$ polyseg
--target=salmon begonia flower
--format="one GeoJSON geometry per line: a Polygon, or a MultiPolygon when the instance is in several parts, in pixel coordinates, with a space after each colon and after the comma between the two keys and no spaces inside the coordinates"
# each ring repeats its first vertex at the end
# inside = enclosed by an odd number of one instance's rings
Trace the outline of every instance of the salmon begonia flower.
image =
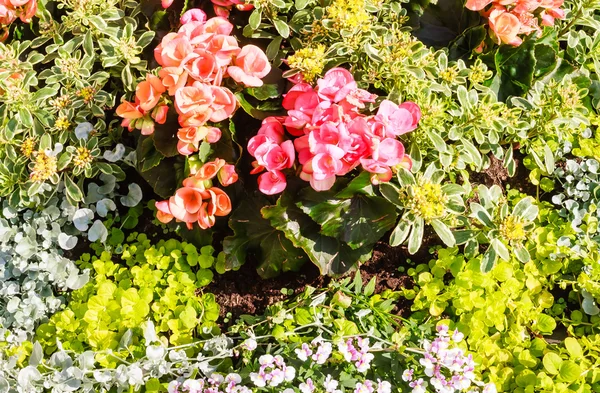
{"type": "Polygon", "coordinates": [[[521,27],[521,23],[516,16],[502,8],[496,8],[491,11],[489,18],[490,28],[492,31],[497,43],[501,43],[501,42],[515,46],[521,45],[522,39],[518,37],[521,27]]]}
{"type": "Polygon", "coordinates": [[[141,109],[145,111],[149,111],[153,109],[158,103],[162,95],[166,90],[160,78],[150,74],[148,74],[145,81],[139,83],[136,88],[136,97],[140,103],[139,105],[141,109]]]}
{"type": "Polygon", "coordinates": [[[236,82],[241,83],[248,87],[258,87],[263,85],[261,78],[264,78],[271,70],[271,66],[264,52],[259,48],[253,45],[245,45],[236,57],[233,66],[228,67],[227,72],[236,82]]]}

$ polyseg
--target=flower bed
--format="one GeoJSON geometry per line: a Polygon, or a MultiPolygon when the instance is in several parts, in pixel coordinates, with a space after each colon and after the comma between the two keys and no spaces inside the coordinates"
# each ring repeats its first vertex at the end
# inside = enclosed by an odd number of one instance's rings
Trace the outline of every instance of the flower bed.
{"type": "Polygon", "coordinates": [[[214,0],[210,1],[151,0],[0,0],[0,393],[52,392],[285,393],[391,393],[600,392],[600,259],[599,255],[600,147],[600,3],[596,0],[421,1],[373,0],[214,0]]]}

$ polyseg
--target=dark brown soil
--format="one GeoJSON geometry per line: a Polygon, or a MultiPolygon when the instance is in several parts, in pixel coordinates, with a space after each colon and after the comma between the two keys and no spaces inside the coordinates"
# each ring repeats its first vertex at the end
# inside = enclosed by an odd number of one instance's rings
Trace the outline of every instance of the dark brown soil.
{"type": "MultiPolygon", "coordinates": [[[[293,291],[294,296],[303,291],[306,286],[321,287],[327,286],[331,278],[319,275],[317,267],[310,263],[306,263],[299,272],[291,272],[285,273],[275,278],[265,280],[260,278],[251,262],[248,262],[239,269],[219,276],[205,290],[214,294],[218,303],[221,307],[221,318],[228,318],[228,323],[235,321],[241,315],[263,313],[267,306],[286,299],[291,295],[282,294],[282,288],[293,291]]],[[[406,274],[407,259],[420,263],[426,263],[431,257],[428,252],[428,246],[424,245],[417,255],[410,256],[405,247],[392,247],[384,242],[380,242],[375,245],[372,258],[360,267],[361,276],[364,284],[368,283],[373,277],[377,278],[375,293],[380,293],[386,290],[399,290],[403,288],[411,288],[414,284],[411,277],[406,274]],[[404,267],[403,272],[399,271],[399,267],[404,267]]],[[[410,302],[402,301],[397,304],[395,314],[405,316],[410,308],[410,302]]],[[[424,243],[431,246],[435,236],[426,234],[424,243]]],[[[351,271],[350,275],[356,274],[351,271]]]]}

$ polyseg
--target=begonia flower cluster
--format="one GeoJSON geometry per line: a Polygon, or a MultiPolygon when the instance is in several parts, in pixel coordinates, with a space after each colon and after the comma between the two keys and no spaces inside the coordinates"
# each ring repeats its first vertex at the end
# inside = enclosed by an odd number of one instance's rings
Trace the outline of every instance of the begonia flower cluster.
{"type": "Polygon", "coordinates": [[[300,177],[318,191],[328,190],[334,185],[337,176],[343,176],[359,166],[372,174],[371,181],[375,184],[388,181],[392,178],[393,168],[398,166],[411,167],[411,161],[398,137],[415,129],[421,117],[421,110],[415,103],[405,102],[399,105],[389,100],[381,101],[377,114],[368,116],[362,113],[368,103],[374,103],[377,96],[359,88],[351,73],[343,68],[335,68],[328,71],[315,87],[303,82],[295,84],[284,97],[283,106],[287,111],[287,116],[266,118],[258,132],[248,143],[248,151],[255,158],[253,174],[261,173],[258,179],[259,189],[266,195],[281,193],[287,186],[285,170],[293,168],[296,163],[301,166],[300,177]]]}
{"type": "Polygon", "coordinates": [[[432,386],[435,392],[444,393],[466,392],[471,393],[496,393],[496,388],[494,384],[487,384],[480,390],[478,385],[484,385],[476,380],[475,369],[475,364],[471,354],[467,355],[456,344],[463,340],[464,335],[456,329],[451,335],[447,325],[438,325],[437,330],[437,337],[432,341],[425,340],[423,344],[424,355],[419,361],[425,375],[429,381],[424,378],[416,378],[416,369],[408,369],[403,372],[402,379],[407,382],[412,389],[412,393],[426,393],[428,386],[432,386]]]}
{"type": "Polygon", "coordinates": [[[542,26],[553,26],[556,19],[563,19],[565,16],[565,11],[559,7],[563,6],[564,0],[469,0],[465,3],[467,8],[474,11],[479,11],[482,15],[488,19],[491,35],[497,44],[503,43],[515,46],[519,45],[523,42],[521,36],[530,34],[534,32],[539,36],[541,32],[540,21],[542,26]]]}
{"type": "Polygon", "coordinates": [[[23,23],[29,23],[37,11],[38,7],[37,0],[0,0],[0,42],[4,41],[8,38],[9,32],[9,27],[16,19],[20,19],[23,23]]]}
{"type": "Polygon", "coordinates": [[[178,189],[172,197],[164,201],[156,202],[157,214],[157,219],[164,223],[168,223],[174,219],[178,222],[184,222],[190,230],[196,222],[203,229],[208,229],[215,224],[216,217],[228,215],[232,209],[230,197],[222,189],[213,186],[213,178],[217,178],[223,187],[235,183],[238,179],[234,166],[226,163],[224,159],[218,159],[205,164],[194,174],[183,181],[183,187],[178,189]]]}
{"type": "Polygon", "coordinates": [[[135,101],[122,103],[116,110],[117,114],[124,118],[122,125],[130,130],[139,129],[143,135],[153,134],[155,122],[163,125],[166,120],[170,101],[173,101],[181,128],[177,133],[179,154],[188,155],[198,151],[201,142],[216,143],[222,134],[215,127],[207,126],[209,122],[216,123],[230,118],[237,108],[238,104],[233,92],[222,85],[224,79],[229,78],[246,87],[260,87],[263,83],[261,79],[267,75],[271,69],[268,59],[261,49],[253,45],[239,46],[236,38],[231,35],[234,26],[223,17],[215,17],[207,20],[204,11],[197,9],[193,9],[186,12],[181,18],[182,25],[178,32],[168,33],[154,51],[155,60],[162,67],[158,72],[158,76],[150,74],[136,88],[135,101]]]}

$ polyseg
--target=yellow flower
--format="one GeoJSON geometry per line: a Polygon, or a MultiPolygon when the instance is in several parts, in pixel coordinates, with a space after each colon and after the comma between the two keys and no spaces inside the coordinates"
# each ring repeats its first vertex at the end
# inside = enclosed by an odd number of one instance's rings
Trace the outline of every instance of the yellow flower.
{"type": "Polygon", "coordinates": [[[457,66],[453,66],[441,71],[440,72],[440,78],[445,81],[451,84],[455,83],[456,79],[458,76],[458,71],[456,67],[457,66]]]}
{"type": "Polygon", "coordinates": [[[502,222],[499,229],[501,236],[506,240],[510,242],[513,241],[522,241],[526,239],[526,233],[524,228],[524,224],[523,220],[518,217],[512,215],[508,215],[502,222]]]}
{"type": "Polygon", "coordinates": [[[468,77],[470,82],[473,84],[481,84],[492,76],[492,72],[487,69],[479,58],[470,68],[468,77]]]}
{"type": "Polygon", "coordinates": [[[313,48],[309,47],[300,49],[288,58],[288,64],[292,69],[296,69],[302,72],[303,77],[306,82],[312,82],[315,78],[321,74],[325,65],[325,46],[320,44],[313,48]]]}
{"type": "Polygon", "coordinates": [[[89,86],[81,89],[77,92],[77,95],[83,99],[86,104],[90,103],[93,99],[95,95],[96,91],[93,87],[89,86]]]}
{"type": "Polygon", "coordinates": [[[64,131],[68,130],[71,125],[70,121],[68,119],[65,115],[61,115],[55,122],[55,128],[60,131],[64,131]]]}
{"type": "Polygon", "coordinates": [[[67,108],[71,103],[71,99],[67,95],[63,95],[51,100],[50,101],[50,105],[56,110],[63,110],[67,108]]]}
{"type": "Polygon", "coordinates": [[[353,30],[358,29],[364,31],[368,31],[370,28],[370,23],[373,16],[365,10],[366,7],[365,0],[334,0],[327,8],[327,19],[331,19],[333,22],[334,28],[338,30],[353,30]]]}
{"type": "Polygon", "coordinates": [[[21,147],[21,153],[25,156],[29,158],[32,154],[35,148],[35,139],[30,137],[28,137],[22,142],[21,147]]]}
{"type": "Polygon", "coordinates": [[[420,185],[412,187],[412,192],[409,198],[409,207],[415,215],[423,218],[427,222],[442,217],[445,213],[445,205],[447,201],[447,197],[443,192],[440,184],[436,184],[428,182],[424,182],[420,185]]]}
{"type": "Polygon", "coordinates": [[[91,162],[93,158],[90,151],[85,147],[79,147],[77,149],[75,157],[73,158],[73,162],[75,166],[80,167],[84,167],[91,162]]]}
{"type": "Polygon", "coordinates": [[[56,157],[47,155],[44,151],[39,151],[35,153],[35,162],[33,170],[31,174],[31,179],[34,181],[45,181],[54,175],[57,171],[57,161],[56,157]]]}

